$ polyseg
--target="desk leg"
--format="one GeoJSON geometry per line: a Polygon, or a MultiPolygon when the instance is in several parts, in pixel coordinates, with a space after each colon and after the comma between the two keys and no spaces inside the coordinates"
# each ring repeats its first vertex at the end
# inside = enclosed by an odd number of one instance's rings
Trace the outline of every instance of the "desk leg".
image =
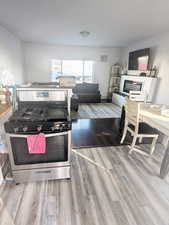
{"type": "Polygon", "coordinates": [[[166,148],[164,156],[162,162],[160,170],[160,176],[161,178],[165,178],[167,175],[169,171],[169,141],[168,144],[166,148]]]}

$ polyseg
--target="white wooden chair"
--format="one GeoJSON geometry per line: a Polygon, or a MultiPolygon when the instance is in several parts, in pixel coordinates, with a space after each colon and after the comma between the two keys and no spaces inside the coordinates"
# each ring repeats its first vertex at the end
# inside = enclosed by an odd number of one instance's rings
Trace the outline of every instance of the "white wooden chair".
{"type": "Polygon", "coordinates": [[[134,151],[138,152],[144,155],[152,155],[154,151],[158,137],[158,134],[152,134],[140,132],[139,127],[139,123],[141,122],[140,115],[140,103],[133,101],[131,101],[127,96],[126,100],[125,109],[125,122],[123,134],[121,141],[121,145],[122,144],[126,136],[128,130],[130,133],[132,137],[133,135],[133,138],[129,152],[130,155],[133,151],[134,151]],[[138,147],[135,147],[136,145],[137,138],[139,138],[139,142],[141,143],[144,137],[147,138],[153,138],[152,144],[151,145],[150,154],[149,154],[142,150],[138,147]]]}

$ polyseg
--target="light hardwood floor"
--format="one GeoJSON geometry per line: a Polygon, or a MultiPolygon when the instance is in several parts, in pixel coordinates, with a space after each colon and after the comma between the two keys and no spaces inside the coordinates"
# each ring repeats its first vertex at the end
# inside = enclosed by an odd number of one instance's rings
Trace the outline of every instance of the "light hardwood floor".
{"type": "Polygon", "coordinates": [[[93,104],[79,104],[79,108],[78,113],[74,112],[72,112],[72,119],[81,119],[98,118],[119,118],[121,114],[121,110],[120,107],[111,103],[97,103],[93,104]]]}
{"type": "Polygon", "coordinates": [[[163,154],[161,146],[158,144],[154,155],[150,158],[134,153],[130,156],[127,154],[129,150],[127,146],[111,147],[87,149],[81,149],[77,151],[95,161],[99,166],[94,165],[72,151],[72,176],[71,181],[67,180],[60,180],[21,184],[16,186],[13,182],[8,182],[0,187],[0,225],[169,225],[169,179],[162,180],[158,177],[160,165],[163,154]]]}

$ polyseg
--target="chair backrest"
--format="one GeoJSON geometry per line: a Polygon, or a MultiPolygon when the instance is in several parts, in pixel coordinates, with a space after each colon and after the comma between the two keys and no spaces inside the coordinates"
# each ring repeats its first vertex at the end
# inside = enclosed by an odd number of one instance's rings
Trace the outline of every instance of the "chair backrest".
{"type": "Polygon", "coordinates": [[[139,103],[135,101],[130,100],[127,96],[125,100],[126,101],[125,104],[125,116],[128,122],[132,124],[133,125],[138,127],[139,125],[139,117],[140,107],[140,103],[139,103]]]}

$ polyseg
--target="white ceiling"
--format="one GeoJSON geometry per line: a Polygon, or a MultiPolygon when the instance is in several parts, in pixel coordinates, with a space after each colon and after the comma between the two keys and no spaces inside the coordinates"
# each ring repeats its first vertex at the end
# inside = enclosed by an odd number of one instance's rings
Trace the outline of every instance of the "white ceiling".
{"type": "Polygon", "coordinates": [[[167,0],[159,1],[161,0],[0,0],[0,23],[19,36],[22,40],[27,41],[45,43],[71,45],[98,46],[107,46],[111,47],[126,46],[135,41],[156,35],[160,33],[169,31],[169,1],[167,0]],[[78,32],[85,30],[92,32],[90,36],[86,38],[82,38],[78,32]]]}

